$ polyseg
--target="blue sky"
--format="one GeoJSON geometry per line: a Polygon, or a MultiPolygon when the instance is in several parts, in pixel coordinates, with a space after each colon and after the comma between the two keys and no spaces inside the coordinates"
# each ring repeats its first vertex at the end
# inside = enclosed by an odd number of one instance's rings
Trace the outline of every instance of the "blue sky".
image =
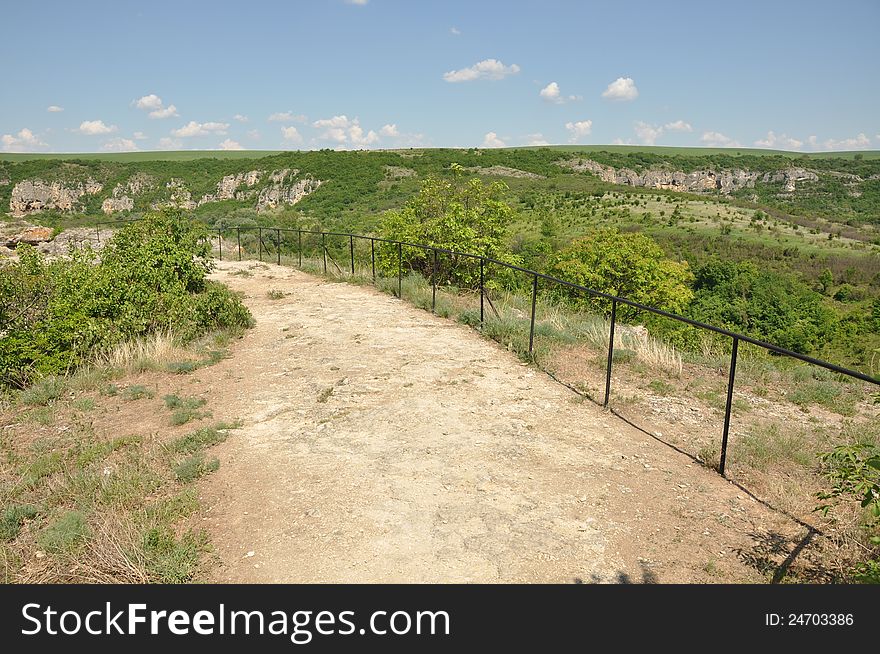
{"type": "Polygon", "coordinates": [[[342,0],[221,2],[109,1],[3,3],[0,54],[4,75],[0,119],[0,150],[12,151],[76,152],[171,149],[275,149],[487,146],[570,143],[758,147],[798,150],[880,149],[880,19],[878,0],[739,2],[437,2],[390,0],[342,0]]]}

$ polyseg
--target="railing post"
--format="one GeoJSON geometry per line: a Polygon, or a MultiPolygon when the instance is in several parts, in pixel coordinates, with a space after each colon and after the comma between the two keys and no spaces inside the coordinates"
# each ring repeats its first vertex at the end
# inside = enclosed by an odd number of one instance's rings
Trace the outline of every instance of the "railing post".
{"type": "Polygon", "coordinates": [[[242,258],[241,244],[240,239],[240,227],[236,227],[237,237],[238,259],[240,262],[242,258]]]}
{"type": "Polygon", "coordinates": [[[222,261],[222,238],[221,229],[218,228],[218,240],[219,256],[219,260],[222,261]]]}
{"type": "Polygon", "coordinates": [[[610,396],[611,377],[612,371],[616,317],[617,300],[613,298],[610,322],[609,342],[607,358],[606,374],[605,393],[603,407],[608,407],[610,396]]]}
{"type": "Polygon", "coordinates": [[[375,255],[375,239],[371,238],[370,240],[371,244],[371,258],[372,274],[374,285],[376,281],[375,255]]]}
{"type": "Polygon", "coordinates": [[[353,241],[353,235],[350,235],[350,245],[351,267],[351,274],[354,275],[355,273],[354,250],[353,241]]]}
{"type": "Polygon", "coordinates": [[[531,316],[529,343],[529,356],[532,358],[533,354],[534,332],[535,328],[536,304],[537,297],[538,277],[535,273],[533,277],[532,293],[531,316]]]}
{"type": "Polygon", "coordinates": [[[302,230],[298,230],[298,264],[301,269],[302,266],[302,230]]]}
{"type": "Polygon", "coordinates": [[[262,261],[262,227],[258,227],[258,249],[259,261],[262,261]]]}
{"type": "Polygon", "coordinates": [[[327,260],[326,237],[326,233],[321,232],[322,240],[323,262],[323,271],[326,276],[327,273],[327,260]]]}
{"type": "Polygon", "coordinates": [[[725,477],[725,470],[729,431],[731,413],[737,360],[739,338],[734,336],[733,341],[729,371],[728,387],[723,432],[719,465],[719,473],[725,477]]]}
{"type": "Polygon", "coordinates": [[[438,254],[436,248],[433,251],[433,262],[432,285],[432,313],[435,312],[436,304],[436,279],[438,271],[438,254]]]}
{"type": "Polygon", "coordinates": [[[276,242],[277,254],[277,264],[280,265],[281,261],[280,262],[281,256],[281,238],[280,229],[276,228],[276,238],[277,244],[276,242]]]}
{"type": "Polygon", "coordinates": [[[398,242],[398,298],[402,298],[402,243],[398,242]]]}
{"type": "Polygon", "coordinates": [[[480,323],[482,328],[484,321],[484,263],[485,261],[481,256],[480,261],[480,323]]]}

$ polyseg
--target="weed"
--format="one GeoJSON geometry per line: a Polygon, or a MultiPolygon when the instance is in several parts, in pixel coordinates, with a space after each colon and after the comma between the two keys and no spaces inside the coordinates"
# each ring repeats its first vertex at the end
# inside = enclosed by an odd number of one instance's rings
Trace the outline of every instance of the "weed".
{"type": "Polygon", "coordinates": [[[193,397],[187,398],[181,398],[175,394],[164,396],[166,408],[173,409],[171,420],[172,425],[177,426],[185,424],[192,420],[199,419],[210,416],[210,412],[201,412],[196,410],[206,404],[206,399],[193,397]]]}
{"type": "Polygon", "coordinates": [[[266,295],[269,299],[273,300],[277,300],[281,299],[285,297],[285,293],[280,290],[276,289],[271,289],[267,291],[266,295]]]}
{"type": "Polygon", "coordinates": [[[77,400],[72,403],[73,408],[77,409],[81,411],[90,411],[95,408],[95,400],[92,398],[85,397],[87,398],[81,398],[77,400]]]}
{"type": "Polygon", "coordinates": [[[25,520],[33,519],[39,514],[39,510],[36,506],[30,505],[12,505],[7,507],[0,516],[0,541],[11,541],[17,537],[25,520]]]}
{"type": "Polygon", "coordinates": [[[146,398],[151,400],[154,396],[154,392],[145,386],[141,385],[134,385],[125,389],[122,393],[121,397],[127,401],[133,401],[146,398]]]}
{"type": "Polygon", "coordinates": [[[163,526],[149,528],[143,535],[142,547],[146,558],[145,564],[148,574],[153,581],[164,584],[189,582],[195,575],[199,566],[200,554],[208,549],[205,535],[189,531],[177,539],[170,528],[163,526]]]}
{"type": "Polygon", "coordinates": [[[219,460],[216,458],[206,461],[203,453],[198,452],[181,461],[173,466],[173,470],[177,480],[183,483],[189,483],[203,476],[219,469],[219,460]]]}
{"type": "Polygon", "coordinates": [[[191,453],[225,441],[228,437],[228,432],[224,429],[222,424],[216,427],[206,427],[181,437],[171,442],[167,447],[169,451],[177,453],[191,453]]]}
{"type": "Polygon", "coordinates": [[[322,390],[317,397],[317,401],[320,403],[326,403],[333,393],[334,391],[334,387],[329,387],[322,390]]]}
{"type": "Polygon", "coordinates": [[[675,391],[675,387],[667,382],[659,379],[654,379],[647,385],[650,389],[659,395],[664,396],[672,395],[675,391]]]}
{"type": "Polygon", "coordinates": [[[56,554],[70,552],[80,544],[88,536],[89,532],[85,515],[78,511],[67,511],[47,526],[38,536],[38,543],[45,551],[56,554]]]}
{"type": "Polygon", "coordinates": [[[53,376],[42,379],[19,393],[19,400],[24,404],[32,406],[45,406],[49,404],[60,397],[66,388],[65,380],[62,377],[53,376]]]}

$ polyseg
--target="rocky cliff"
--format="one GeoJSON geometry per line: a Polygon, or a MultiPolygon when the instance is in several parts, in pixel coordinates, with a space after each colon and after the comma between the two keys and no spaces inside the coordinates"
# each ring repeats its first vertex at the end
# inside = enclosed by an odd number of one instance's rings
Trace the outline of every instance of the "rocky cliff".
{"type": "Polygon", "coordinates": [[[650,169],[640,173],[627,168],[615,168],[587,159],[576,158],[559,162],[560,166],[579,172],[591,172],[606,182],[623,185],[688,192],[718,192],[726,194],[745,188],[753,188],[757,182],[766,183],[783,183],[783,193],[795,192],[797,183],[818,181],[818,175],[814,172],[803,168],[793,167],[777,171],[762,173],[741,169],[719,170],[700,170],[689,173],[659,169],[650,169]]]}
{"type": "Polygon", "coordinates": [[[80,200],[84,195],[94,195],[100,193],[104,187],[100,183],[90,178],[84,182],[64,183],[58,181],[47,183],[40,179],[26,180],[20,182],[13,187],[10,202],[10,212],[13,217],[19,217],[45,210],[54,210],[68,212],[78,211],[81,207],[80,200]]]}

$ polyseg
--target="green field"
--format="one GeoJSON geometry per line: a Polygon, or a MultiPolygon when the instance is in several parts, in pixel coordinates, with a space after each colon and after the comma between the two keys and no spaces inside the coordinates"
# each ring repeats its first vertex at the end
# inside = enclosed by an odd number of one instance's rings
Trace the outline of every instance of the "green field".
{"type": "MultiPolygon", "coordinates": [[[[792,158],[826,159],[830,158],[852,160],[859,154],[864,159],[880,159],[880,150],[865,151],[815,152],[808,153],[756,148],[723,148],[622,145],[553,145],[504,148],[498,150],[525,150],[546,149],[569,153],[585,153],[608,152],[618,154],[646,153],[655,155],[678,156],[726,155],[731,157],[750,156],[782,156],[792,158]]],[[[153,151],[114,153],[0,153],[0,161],[15,162],[33,160],[86,160],[124,162],[164,161],[188,161],[202,159],[256,159],[288,152],[281,150],[183,150],[179,151],[153,151]]],[[[409,150],[388,150],[384,152],[406,152],[409,150]]],[[[414,151],[422,152],[428,149],[419,149],[414,151]]]]}

